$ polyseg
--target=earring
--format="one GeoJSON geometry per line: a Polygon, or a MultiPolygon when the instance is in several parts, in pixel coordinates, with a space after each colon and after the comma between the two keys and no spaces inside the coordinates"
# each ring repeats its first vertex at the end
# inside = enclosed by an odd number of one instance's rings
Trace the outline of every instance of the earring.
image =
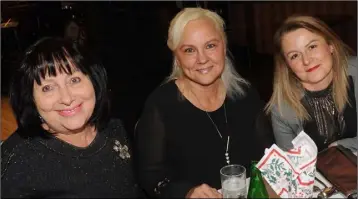
{"type": "Polygon", "coordinates": [[[40,115],[39,117],[40,121],[43,123],[45,123],[45,121],[40,115]]]}

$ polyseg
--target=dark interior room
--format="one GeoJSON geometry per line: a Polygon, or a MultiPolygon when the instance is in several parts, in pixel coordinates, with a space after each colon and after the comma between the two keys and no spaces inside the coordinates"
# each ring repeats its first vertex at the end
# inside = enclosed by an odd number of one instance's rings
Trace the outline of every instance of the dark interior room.
{"type": "Polygon", "coordinates": [[[273,63],[273,34],[286,17],[295,14],[305,14],[315,16],[323,20],[356,52],[357,48],[357,1],[351,1],[240,1],[170,1],[166,2],[114,1],[89,2],[81,1],[70,2],[62,1],[55,2],[17,1],[1,1],[1,39],[2,43],[1,68],[1,109],[2,135],[0,139],[4,140],[17,128],[8,101],[9,81],[14,71],[19,67],[21,58],[27,47],[38,39],[47,36],[67,37],[92,50],[100,59],[108,72],[111,102],[111,115],[122,120],[128,132],[132,132],[146,99],[151,92],[164,81],[171,71],[172,55],[166,44],[169,22],[182,8],[199,6],[216,11],[225,19],[229,45],[228,48],[232,53],[237,71],[257,89],[262,99],[267,102],[272,93],[273,63]]]}

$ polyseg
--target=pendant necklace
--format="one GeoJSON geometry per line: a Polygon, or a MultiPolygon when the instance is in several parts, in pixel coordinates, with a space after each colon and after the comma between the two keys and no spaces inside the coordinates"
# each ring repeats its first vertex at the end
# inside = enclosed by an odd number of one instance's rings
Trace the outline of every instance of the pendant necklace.
{"type": "MultiPolygon", "coordinates": [[[[225,156],[227,164],[230,164],[229,151],[230,138],[229,134],[227,138],[226,147],[225,156]]],[[[219,130],[217,126],[214,122],[211,117],[207,111],[205,111],[208,117],[211,121],[220,137],[222,140],[222,135],[219,130]]],[[[224,100],[224,104],[225,120],[225,124],[227,128],[227,118],[226,109],[225,102],[224,100]]]]}
{"type": "MultiPolygon", "coordinates": [[[[225,156],[227,164],[230,164],[229,149],[230,140],[230,136],[229,134],[227,138],[226,147],[225,156]]],[[[214,126],[217,132],[221,139],[222,139],[222,135],[219,130],[217,126],[213,120],[212,119],[208,112],[204,109],[205,112],[208,117],[214,126]]],[[[225,122],[226,128],[228,128],[227,115],[226,111],[225,100],[224,101],[224,108],[225,118],[225,122]]],[[[200,105],[204,108],[204,107],[200,102],[195,94],[190,90],[193,94],[200,105]]]]}

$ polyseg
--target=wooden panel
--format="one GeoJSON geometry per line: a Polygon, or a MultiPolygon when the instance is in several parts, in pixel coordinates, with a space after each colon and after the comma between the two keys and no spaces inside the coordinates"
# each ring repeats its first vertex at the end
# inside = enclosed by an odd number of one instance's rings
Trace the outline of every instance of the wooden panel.
{"type": "MultiPolygon", "coordinates": [[[[242,5],[247,7],[252,6],[252,9],[244,9],[244,12],[254,12],[243,16],[252,16],[252,19],[245,19],[246,25],[242,25],[243,21],[237,19],[242,16],[243,9],[236,6],[231,6],[231,13],[239,13],[239,8],[241,13],[236,16],[231,16],[232,24],[236,24],[239,23],[241,27],[248,27],[250,22],[254,28],[246,29],[247,36],[254,35],[254,41],[250,41],[248,42],[252,49],[259,53],[266,53],[271,54],[273,50],[273,36],[275,31],[286,18],[294,14],[302,14],[316,16],[322,16],[322,20],[327,22],[330,27],[355,51],[357,51],[357,1],[306,1],[284,2],[266,2],[252,2],[250,6],[248,3],[242,5]],[[330,23],[334,18],[335,23],[330,23]]],[[[245,42],[239,39],[234,39],[233,41],[240,45],[246,44],[245,42]]],[[[233,31],[237,31],[236,27],[233,31]]]]}
{"type": "Polygon", "coordinates": [[[1,140],[3,140],[7,139],[9,135],[10,135],[17,129],[17,125],[16,120],[13,113],[9,103],[9,99],[6,97],[2,97],[1,100],[1,140]]]}
{"type": "Polygon", "coordinates": [[[246,34],[247,26],[245,22],[246,19],[245,14],[245,9],[244,5],[236,2],[235,3],[231,3],[230,7],[229,16],[229,21],[231,21],[230,26],[231,30],[227,32],[228,37],[228,41],[231,43],[239,44],[243,46],[247,45],[247,36],[246,34]]]}

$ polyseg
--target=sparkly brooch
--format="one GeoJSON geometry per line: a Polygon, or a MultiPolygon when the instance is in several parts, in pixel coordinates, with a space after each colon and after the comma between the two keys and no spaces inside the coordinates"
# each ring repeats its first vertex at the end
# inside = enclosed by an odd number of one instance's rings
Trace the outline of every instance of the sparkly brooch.
{"type": "Polygon", "coordinates": [[[115,146],[114,144],[113,149],[117,152],[119,152],[119,156],[123,159],[131,158],[130,157],[130,155],[128,151],[128,147],[126,145],[122,145],[118,140],[115,140],[115,146]]]}

